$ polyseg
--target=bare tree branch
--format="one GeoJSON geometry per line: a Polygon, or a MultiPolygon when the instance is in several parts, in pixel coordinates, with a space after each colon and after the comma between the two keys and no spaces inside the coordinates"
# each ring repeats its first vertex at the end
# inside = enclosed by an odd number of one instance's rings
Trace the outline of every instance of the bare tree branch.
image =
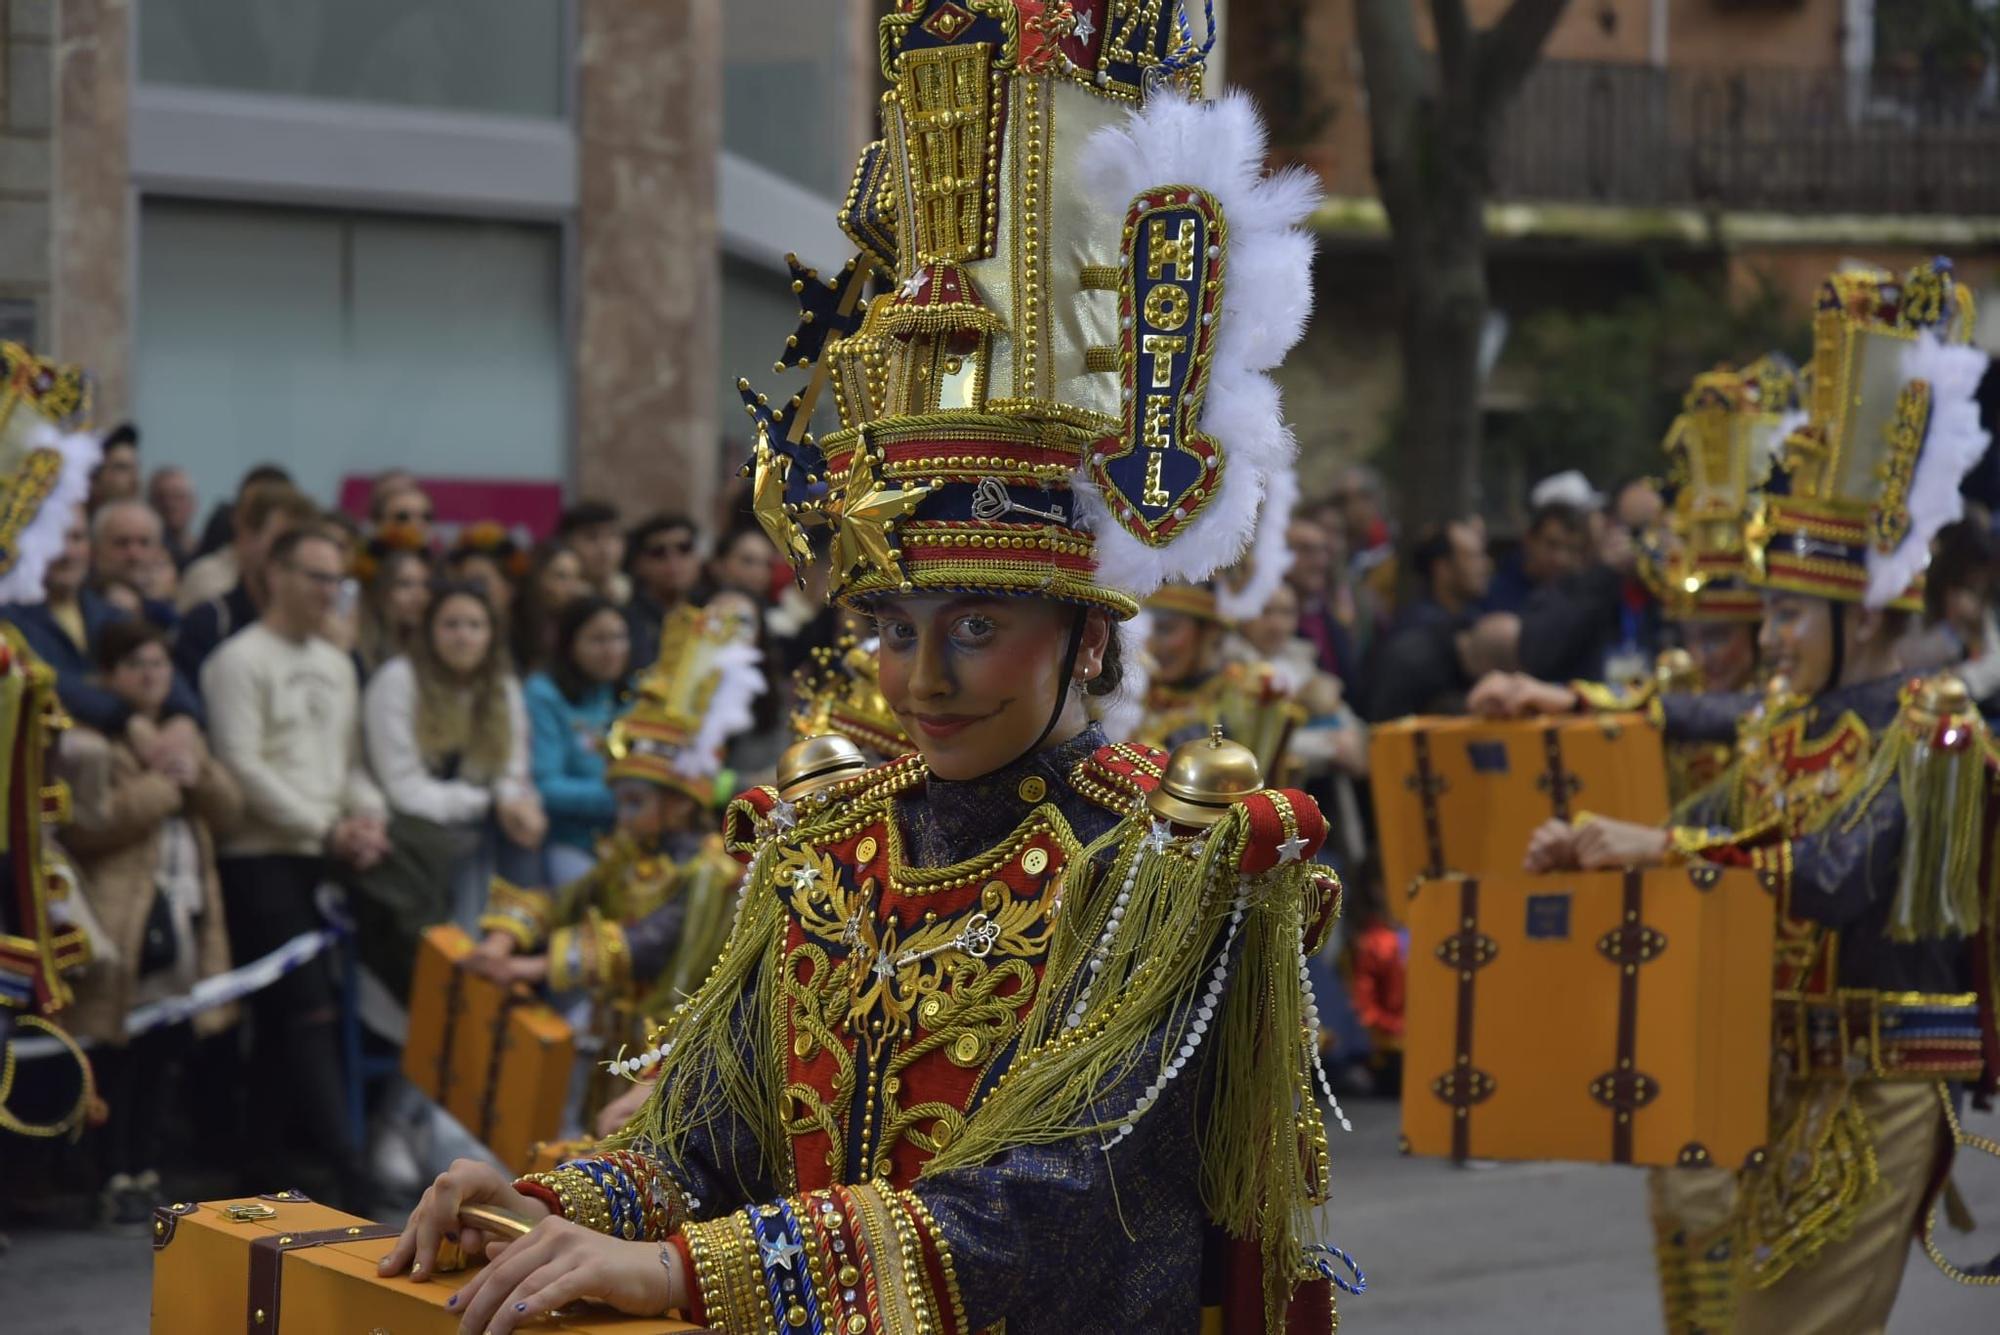
{"type": "Polygon", "coordinates": [[[1356,0],[1354,7],[1356,36],[1362,55],[1374,173],[1386,207],[1394,211],[1408,200],[1397,182],[1406,178],[1417,148],[1416,141],[1426,95],[1425,57],[1417,41],[1413,7],[1408,0],[1356,0]]]}
{"type": "Polygon", "coordinates": [[[1436,36],[1442,83],[1448,88],[1467,73],[1474,39],[1464,0],[1429,0],[1432,23],[1436,36]]]}
{"type": "Polygon", "coordinates": [[[1512,96],[1535,63],[1548,36],[1567,7],[1568,0],[1514,0],[1500,18],[1478,37],[1474,72],[1475,106],[1483,117],[1493,113],[1512,96]]]}

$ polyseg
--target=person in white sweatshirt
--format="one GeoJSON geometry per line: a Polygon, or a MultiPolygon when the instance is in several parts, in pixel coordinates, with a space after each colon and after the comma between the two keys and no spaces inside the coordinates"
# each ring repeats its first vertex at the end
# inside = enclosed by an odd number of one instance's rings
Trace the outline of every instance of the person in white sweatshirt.
{"type": "MultiPolygon", "coordinates": [[[[375,865],[388,851],[384,803],[362,764],[356,671],[350,657],[316,636],[345,576],[338,542],[318,525],[290,530],[273,545],[267,559],[268,596],[258,621],[221,644],[201,670],[213,750],[244,790],[244,818],[221,847],[218,863],[234,958],[252,961],[323,925],[314,897],[321,883],[375,865]]],[[[368,1182],[346,1118],[337,1038],[338,994],[329,955],[322,952],[250,998],[253,1088],[257,1090],[245,1176],[299,1186],[318,1199],[365,1208],[368,1182]]]]}
{"type": "Polygon", "coordinates": [[[538,852],[547,822],[530,773],[530,730],[519,682],[512,673],[494,611],[478,585],[450,582],[436,587],[407,653],[388,660],[369,681],[362,705],[368,762],[399,825],[421,822],[456,833],[464,849],[453,866],[450,916],[470,930],[485,902],[495,852],[483,835],[494,825],[501,840],[524,855],[538,852]]]}

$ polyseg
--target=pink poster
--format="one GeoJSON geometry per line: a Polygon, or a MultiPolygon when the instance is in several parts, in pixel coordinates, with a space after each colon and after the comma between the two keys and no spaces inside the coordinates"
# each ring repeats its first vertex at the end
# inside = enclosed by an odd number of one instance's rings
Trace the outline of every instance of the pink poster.
{"type": "MultiPolygon", "coordinates": [[[[439,546],[448,547],[462,528],[481,521],[495,521],[504,526],[515,541],[524,549],[553,534],[564,502],[560,484],[548,481],[419,477],[419,483],[431,497],[435,508],[434,528],[439,546]]],[[[348,475],[341,484],[340,505],[344,512],[366,522],[372,478],[365,475],[348,475]]]]}

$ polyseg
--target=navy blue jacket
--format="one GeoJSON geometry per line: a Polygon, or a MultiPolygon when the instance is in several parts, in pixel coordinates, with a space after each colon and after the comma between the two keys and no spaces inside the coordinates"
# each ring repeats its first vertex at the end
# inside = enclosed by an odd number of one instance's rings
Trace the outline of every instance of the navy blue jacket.
{"type": "MultiPolygon", "coordinates": [[[[117,696],[97,683],[92,647],[103,628],[129,615],[87,587],[78,594],[88,644],[79,645],[72,641],[45,603],[19,603],[0,606],[0,619],[16,626],[32,651],[56,672],[58,696],[66,711],[78,722],[113,737],[122,734],[132,712],[117,696]]],[[[178,670],[163,713],[169,716],[185,714],[204,722],[199,694],[178,670]]]]}

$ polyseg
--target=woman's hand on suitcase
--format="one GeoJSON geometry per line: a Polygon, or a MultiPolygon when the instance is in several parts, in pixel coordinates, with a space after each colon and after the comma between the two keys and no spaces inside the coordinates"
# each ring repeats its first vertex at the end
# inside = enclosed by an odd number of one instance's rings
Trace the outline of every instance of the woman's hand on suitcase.
{"type": "Polygon", "coordinates": [[[451,1309],[462,1312],[460,1335],[505,1335],[573,1302],[589,1300],[631,1315],[656,1316],[687,1305],[686,1281],[677,1252],[658,1243],[620,1240],[559,1218],[546,1218],[519,1241],[493,1243],[488,1250],[489,1263],[454,1297],[451,1309]]]}
{"type": "Polygon", "coordinates": [[[1567,821],[1552,818],[1533,831],[1524,858],[1524,869],[1531,873],[1542,873],[1577,869],[1579,865],[1576,844],[1578,830],[1567,821]]]}
{"type": "Polygon", "coordinates": [[[459,1210],[468,1205],[492,1205],[531,1220],[542,1220],[551,1213],[543,1202],[514,1190],[510,1179],[495,1166],[479,1160],[459,1159],[434,1180],[411,1215],[394,1249],[379,1263],[378,1272],[387,1277],[408,1269],[413,1280],[421,1282],[434,1273],[440,1241],[455,1241],[466,1257],[484,1253],[488,1241],[480,1229],[459,1227],[459,1210]]]}
{"type": "Polygon", "coordinates": [[[1664,862],[1669,842],[1668,832],[1658,827],[1621,820],[1598,818],[1576,826],[1575,847],[1577,865],[1587,870],[1656,866],[1664,862]]]}

